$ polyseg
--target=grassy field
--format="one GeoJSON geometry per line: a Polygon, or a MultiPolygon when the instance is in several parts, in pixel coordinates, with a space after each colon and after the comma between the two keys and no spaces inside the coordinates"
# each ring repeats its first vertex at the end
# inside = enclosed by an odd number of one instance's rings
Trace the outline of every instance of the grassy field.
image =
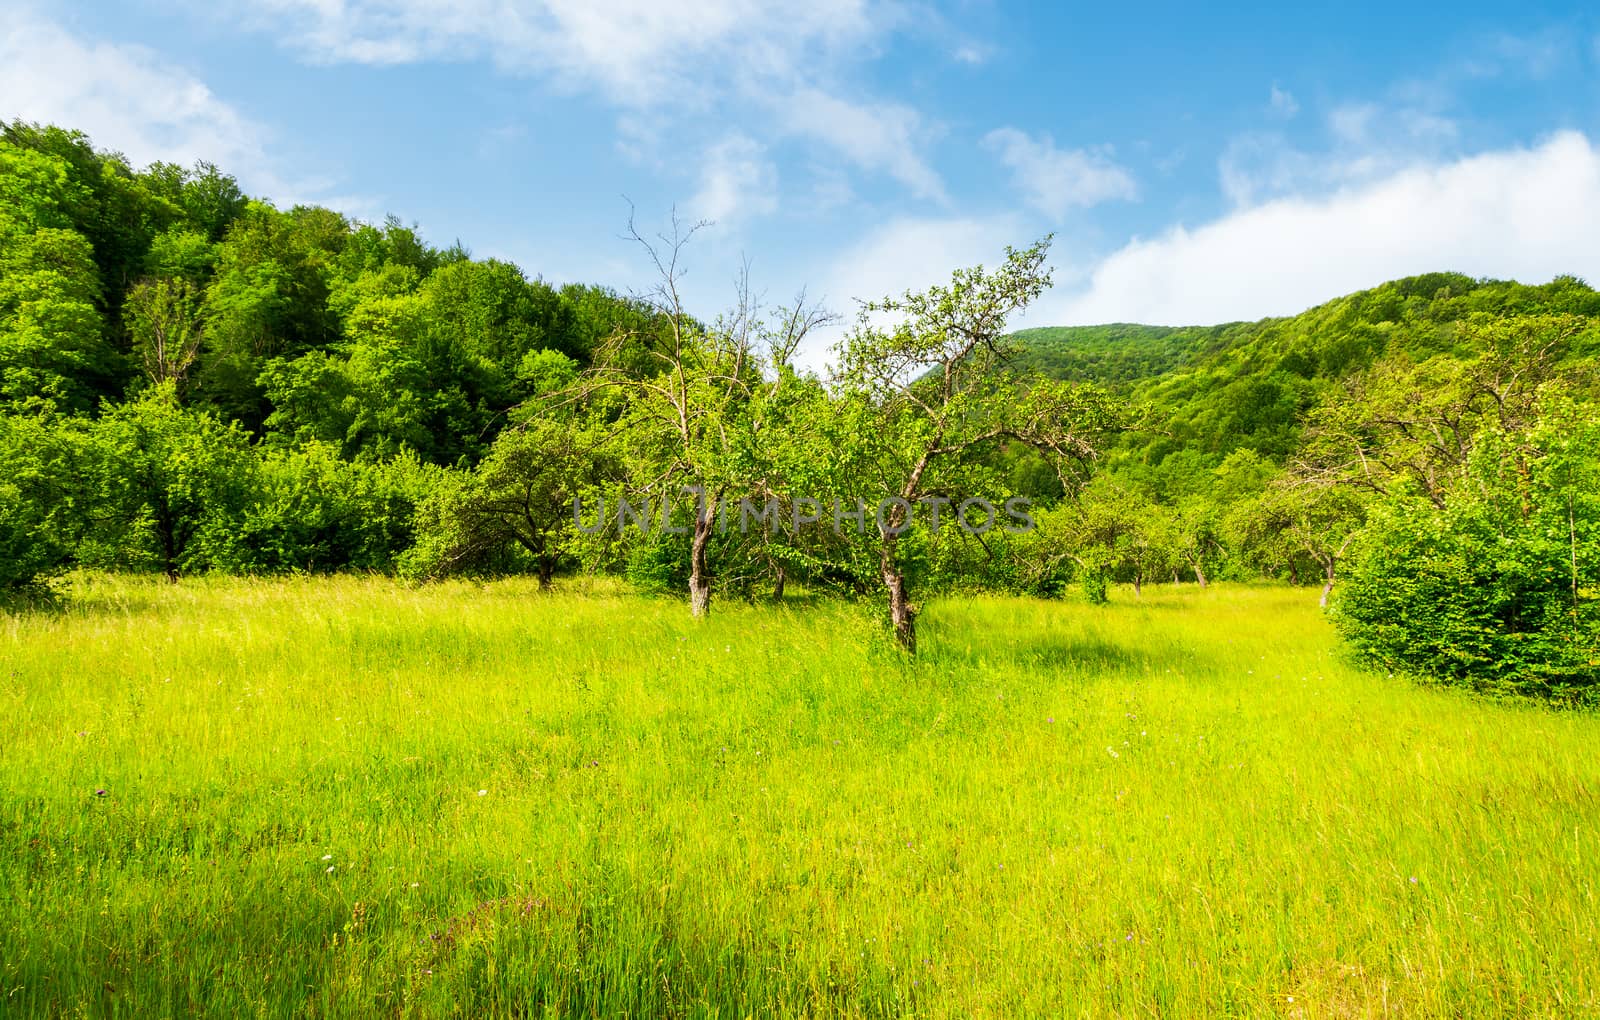
{"type": "Polygon", "coordinates": [[[84,577],[67,609],[0,619],[0,1015],[385,1015],[1446,1016],[1599,1015],[1600,719],[1422,689],[1352,668],[1307,591],[1221,587],[1124,593],[1109,607],[994,599],[935,602],[922,617],[923,658],[908,665],[889,650],[866,606],[726,606],[697,626],[682,607],[602,587],[541,595],[528,584],[408,588],[380,579],[150,582],[84,577]]]}

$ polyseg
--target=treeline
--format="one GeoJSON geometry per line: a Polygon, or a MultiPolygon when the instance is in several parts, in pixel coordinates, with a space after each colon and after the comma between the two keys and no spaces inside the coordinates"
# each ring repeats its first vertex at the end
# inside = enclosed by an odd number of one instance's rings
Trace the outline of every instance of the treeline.
{"type": "Polygon", "coordinates": [[[397,220],[371,226],[315,206],[281,210],[249,198],[215,166],[134,168],[69,130],[13,123],[0,136],[0,587],[27,588],[75,565],[166,573],[373,570],[422,577],[605,570],[646,589],[685,593],[697,614],[719,597],[781,596],[787,583],[883,597],[899,643],[915,650],[917,593],[965,589],[1107,598],[1112,584],[1269,578],[1320,585],[1358,649],[1392,668],[1499,690],[1582,700],[1600,675],[1600,487],[1594,363],[1600,295],[1570,277],[1538,288],[1441,274],[1396,281],[1289,318],[1184,330],[1125,325],[1006,334],[1004,321],[1047,287],[1046,241],[932,288],[868,305],[837,347],[828,379],[797,368],[795,349],[832,315],[805,302],[763,308],[742,288],[723,315],[699,318],[683,305],[676,285],[692,226],[635,241],[662,274],[655,292],[627,298],[601,286],[550,286],[511,265],[429,245],[397,220]],[[1018,495],[1032,500],[1029,529],[997,509],[1018,495]]]}

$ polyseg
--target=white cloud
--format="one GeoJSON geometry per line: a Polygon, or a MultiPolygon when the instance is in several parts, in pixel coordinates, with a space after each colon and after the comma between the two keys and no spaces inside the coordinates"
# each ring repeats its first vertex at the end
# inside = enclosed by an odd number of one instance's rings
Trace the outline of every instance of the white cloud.
{"type": "Polygon", "coordinates": [[[1452,161],[1416,166],[1317,198],[1280,198],[1237,211],[1193,231],[1178,227],[1153,240],[1136,240],[1095,267],[1086,290],[1050,295],[1035,318],[1064,323],[1132,321],[1160,324],[1212,323],[1295,313],[1344,293],[1403,276],[1442,270],[1538,282],[1566,272],[1600,280],[1600,251],[1592,241],[1600,232],[1600,152],[1584,135],[1566,131],[1533,148],[1498,151],[1452,161]]]}
{"type": "Polygon", "coordinates": [[[972,66],[979,66],[988,62],[993,54],[993,48],[987,45],[973,42],[966,42],[957,46],[951,55],[956,62],[972,66]]]}
{"type": "Polygon", "coordinates": [[[1346,146],[1402,148],[1412,152],[1416,147],[1455,141],[1459,132],[1455,122],[1426,108],[1412,105],[1386,107],[1373,103],[1352,103],[1333,108],[1328,117],[1329,128],[1336,141],[1346,146]]]}
{"type": "MultiPolygon", "coordinates": [[[[1061,266],[1068,249],[1056,251],[1058,286],[1013,326],[1130,321],[1173,325],[1204,324],[1293,314],[1340,295],[1408,275],[1442,270],[1536,282],[1567,272],[1600,281],[1600,253],[1591,240],[1600,234],[1600,148],[1580,134],[1566,131],[1537,145],[1452,160],[1423,162],[1313,196],[1280,197],[1243,208],[1195,229],[1175,227],[1157,238],[1134,241],[1094,264],[1061,266]]],[[[1005,245],[1026,245],[1039,232],[1036,224],[1017,214],[991,216],[899,219],[874,230],[834,259],[812,291],[841,312],[854,313],[855,302],[944,282],[955,267],[997,263],[1005,245]]],[[[842,327],[814,340],[801,355],[802,363],[819,368],[829,359],[828,345],[843,333],[842,327]]]]}
{"type": "Polygon", "coordinates": [[[702,172],[700,190],[689,203],[691,214],[696,218],[727,224],[769,214],[776,210],[778,177],[776,168],[766,156],[764,147],[743,135],[734,133],[707,150],[702,172]]]}
{"type": "Polygon", "coordinates": [[[263,129],[215,96],[199,79],[138,46],[84,42],[51,22],[14,9],[0,16],[0,115],[83,130],[98,147],[120,151],[138,167],[160,159],[188,166],[201,159],[208,160],[255,186],[277,182],[264,173],[263,129]]]}
{"type": "Polygon", "coordinates": [[[1218,160],[1218,176],[1223,193],[1234,206],[1247,206],[1265,194],[1284,194],[1309,181],[1326,186],[1331,163],[1294,147],[1281,135],[1274,133],[1249,133],[1233,138],[1218,160]]]}
{"type": "Polygon", "coordinates": [[[1293,94],[1274,83],[1270,88],[1269,101],[1269,108],[1274,114],[1286,119],[1294,117],[1300,109],[1299,104],[1293,94]]]}
{"type": "Polygon", "coordinates": [[[1000,215],[988,217],[910,218],[897,219],[877,229],[836,258],[822,292],[838,311],[853,312],[856,300],[870,300],[948,282],[953,269],[980,263],[995,264],[1002,256],[1005,245],[1028,243],[1032,238],[1018,236],[1024,225],[1016,216],[1000,215]]]}
{"type": "Polygon", "coordinates": [[[813,164],[807,168],[810,178],[809,193],[797,207],[801,215],[823,216],[847,205],[856,200],[857,196],[847,175],[841,169],[825,164],[813,164]]]}
{"type": "Polygon", "coordinates": [[[901,218],[876,228],[832,259],[819,279],[813,278],[809,294],[843,317],[835,326],[812,335],[796,359],[803,365],[820,370],[831,358],[831,347],[854,321],[860,303],[949,282],[953,269],[979,264],[995,265],[1002,259],[1005,245],[1020,245],[1036,240],[1020,217],[1004,214],[985,217],[901,218]]]}
{"type": "Polygon", "coordinates": [[[1233,138],[1217,162],[1222,191],[1235,206],[1247,207],[1271,198],[1318,193],[1371,181],[1413,165],[1442,159],[1455,149],[1460,138],[1456,123],[1419,102],[1385,103],[1347,103],[1333,108],[1325,118],[1329,146],[1321,151],[1294,146],[1279,132],[1253,132],[1233,138]]]}
{"type": "Polygon", "coordinates": [[[433,59],[491,59],[506,69],[550,74],[593,87],[628,105],[649,106],[696,91],[707,80],[794,75],[813,61],[867,42],[892,13],[862,0],[253,0],[228,6],[258,27],[280,33],[285,43],[319,61],[394,64],[433,59]]]}
{"type": "Polygon", "coordinates": [[[946,194],[940,177],[918,153],[929,130],[916,110],[894,103],[867,104],[849,101],[815,88],[803,88],[778,104],[781,126],[785,132],[823,142],[862,169],[887,174],[906,186],[915,197],[946,201],[946,194]]]}
{"type": "Polygon", "coordinates": [[[1073,207],[1087,207],[1113,199],[1131,200],[1137,197],[1137,187],[1130,173],[1111,159],[1108,149],[1059,150],[1047,135],[1036,139],[1015,128],[1006,127],[990,132],[984,139],[985,146],[998,153],[1001,160],[1012,172],[1013,182],[1030,206],[1058,221],[1073,207]]]}
{"type": "Polygon", "coordinates": [[[195,75],[141,46],[90,41],[74,36],[56,23],[19,8],[0,14],[0,118],[15,118],[82,131],[98,149],[121,152],[137,169],[160,160],[188,167],[203,159],[235,177],[247,193],[268,198],[282,206],[316,203],[369,219],[382,219],[382,201],[370,195],[330,193],[339,183],[332,179],[301,174],[285,175],[266,147],[271,133],[215,94],[195,75]]]}
{"type": "Polygon", "coordinates": [[[944,186],[921,152],[935,132],[914,108],[871,98],[840,84],[840,67],[875,56],[884,35],[911,22],[902,0],[249,0],[224,0],[224,10],[316,61],[379,64],[488,59],[504,70],[532,75],[569,88],[594,90],[621,108],[622,152],[642,163],[652,163],[674,116],[690,115],[727,122],[729,106],[763,124],[769,137],[810,139],[862,171],[887,174],[919,198],[944,201],[944,186]]]}
{"type": "Polygon", "coordinates": [[[1537,80],[1547,78],[1558,72],[1579,54],[1575,35],[1566,28],[1552,28],[1533,35],[1521,36],[1503,32],[1489,36],[1484,45],[1484,53],[1463,63],[1459,72],[1470,77],[1489,77],[1510,73],[1537,80]]]}
{"type": "Polygon", "coordinates": [[[527,137],[526,125],[515,123],[506,123],[485,130],[480,134],[477,146],[479,157],[483,159],[495,159],[523,143],[527,137]]]}

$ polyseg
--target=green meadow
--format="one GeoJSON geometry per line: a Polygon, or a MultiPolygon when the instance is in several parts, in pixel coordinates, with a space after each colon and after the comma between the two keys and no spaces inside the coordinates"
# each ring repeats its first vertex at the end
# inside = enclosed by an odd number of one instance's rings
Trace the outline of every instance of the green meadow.
{"type": "Polygon", "coordinates": [[[1600,718],[1417,686],[1353,666],[1308,589],[1232,586],[1118,589],[1108,606],[989,597],[933,601],[921,618],[922,655],[908,661],[884,638],[876,606],[797,598],[780,605],[719,602],[708,621],[604,583],[407,586],[380,578],[156,581],[80,574],[65,605],[0,618],[0,1015],[297,1016],[1576,1016],[1599,1014],[1600,718]]]}

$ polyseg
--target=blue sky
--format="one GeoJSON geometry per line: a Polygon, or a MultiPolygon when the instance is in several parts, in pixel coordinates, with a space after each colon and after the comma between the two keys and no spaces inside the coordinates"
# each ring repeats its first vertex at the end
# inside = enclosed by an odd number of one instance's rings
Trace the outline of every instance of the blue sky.
{"type": "Polygon", "coordinates": [[[690,248],[689,296],[704,315],[726,305],[742,258],[758,290],[779,301],[803,286],[841,312],[859,298],[927,283],[1053,230],[1057,286],[1019,325],[1126,320],[1187,324],[1287,313],[1396,275],[1440,269],[1540,281],[1565,271],[1600,281],[1600,20],[1576,6],[1448,5],[1034,5],[981,2],[575,0],[130,0],[109,4],[21,2],[0,12],[0,114],[76,126],[135,161],[211,159],[277,203],[320,202],[370,220],[391,212],[420,225],[429,240],[515,261],[531,275],[639,288],[651,283],[644,260],[622,239],[631,200],[647,228],[679,215],[715,221],[690,248]]]}

